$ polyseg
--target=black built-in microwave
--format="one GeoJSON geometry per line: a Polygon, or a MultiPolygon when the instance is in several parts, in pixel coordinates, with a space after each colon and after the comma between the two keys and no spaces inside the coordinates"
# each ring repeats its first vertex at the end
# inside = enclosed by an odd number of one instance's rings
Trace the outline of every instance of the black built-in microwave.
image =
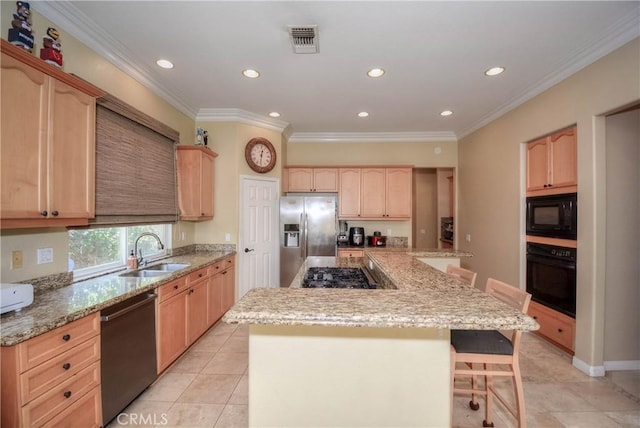
{"type": "Polygon", "coordinates": [[[575,240],[577,237],[577,193],[562,194],[531,197],[526,198],[526,234],[537,236],[575,240]]]}

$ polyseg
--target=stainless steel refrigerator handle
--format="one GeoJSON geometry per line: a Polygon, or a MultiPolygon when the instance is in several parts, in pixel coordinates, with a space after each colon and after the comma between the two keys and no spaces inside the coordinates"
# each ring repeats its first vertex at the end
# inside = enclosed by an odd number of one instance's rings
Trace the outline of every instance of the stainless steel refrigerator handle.
{"type": "Polygon", "coordinates": [[[303,261],[306,260],[307,256],[307,215],[304,211],[300,216],[301,225],[302,229],[302,241],[300,245],[302,250],[302,255],[303,261]]]}
{"type": "Polygon", "coordinates": [[[148,294],[146,299],[139,302],[133,305],[127,307],[115,313],[109,315],[101,316],[101,322],[106,322],[111,321],[132,311],[143,305],[147,304],[149,301],[157,298],[157,294],[148,294]]]}

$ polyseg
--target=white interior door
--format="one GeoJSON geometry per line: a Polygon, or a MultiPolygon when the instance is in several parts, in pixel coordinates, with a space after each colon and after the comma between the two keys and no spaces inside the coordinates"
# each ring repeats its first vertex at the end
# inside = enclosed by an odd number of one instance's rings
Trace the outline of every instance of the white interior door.
{"type": "Polygon", "coordinates": [[[279,193],[279,179],[266,177],[241,176],[240,232],[238,253],[240,264],[239,274],[238,299],[251,289],[259,287],[279,287],[278,281],[279,275],[279,241],[278,237],[279,193]]]}

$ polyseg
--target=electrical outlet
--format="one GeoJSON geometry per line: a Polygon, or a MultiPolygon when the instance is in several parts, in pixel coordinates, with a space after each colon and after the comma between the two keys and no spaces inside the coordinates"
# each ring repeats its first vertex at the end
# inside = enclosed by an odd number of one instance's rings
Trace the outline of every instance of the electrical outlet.
{"type": "Polygon", "coordinates": [[[52,263],[53,261],[53,248],[39,248],[41,249],[37,249],[37,263],[39,264],[52,263]]]}
{"type": "Polygon", "coordinates": [[[11,269],[18,269],[23,267],[23,254],[22,250],[13,250],[11,254],[11,269]]]}
{"type": "Polygon", "coordinates": [[[392,229],[388,228],[390,229],[387,229],[387,236],[391,236],[392,234],[392,229]]]}
{"type": "Polygon", "coordinates": [[[231,240],[231,235],[230,233],[226,233],[225,236],[225,240],[226,242],[230,242],[231,240]]]}
{"type": "Polygon", "coordinates": [[[467,242],[471,242],[471,234],[467,233],[465,237],[465,241],[467,242]]]}
{"type": "Polygon", "coordinates": [[[184,232],[181,232],[181,238],[179,238],[183,241],[186,240],[186,232],[182,231],[184,232]]]}

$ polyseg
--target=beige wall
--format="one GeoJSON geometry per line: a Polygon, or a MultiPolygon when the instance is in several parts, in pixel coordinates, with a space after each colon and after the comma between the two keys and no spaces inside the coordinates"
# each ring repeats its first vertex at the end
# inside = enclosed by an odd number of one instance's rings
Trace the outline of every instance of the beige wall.
{"type": "Polygon", "coordinates": [[[426,142],[422,143],[287,143],[287,156],[285,165],[289,166],[300,165],[330,165],[334,166],[345,165],[409,165],[417,167],[455,167],[457,163],[457,142],[426,142]],[[440,148],[441,152],[436,155],[435,148],[440,148]]]}
{"type": "MultiPolygon", "coordinates": [[[[64,72],[75,74],[126,102],[141,111],[171,127],[180,133],[182,143],[191,144],[195,138],[195,121],[174,108],[161,98],[69,35],[63,29],[32,10],[36,47],[33,53],[38,53],[42,43],[42,35],[46,34],[46,29],[50,26],[56,27],[60,32],[64,59],[64,72]]],[[[14,282],[67,271],[68,243],[66,230],[62,228],[14,230],[2,230],[0,244],[1,252],[0,256],[1,278],[2,282],[14,282]],[[36,265],[36,249],[50,247],[54,249],[54,263],[36,265]],[[23,250],[23,268],[11,270],[9,265],[12,250],[23,250]]],[[[172,247],[178,247],[191,244],[195,241],[194,224],[183,222],[175,226],[172,247]],[[185,240],[181,239],[184,233],[185,240]]],[[[2,37],[6,37],[7,25],[11,20],[15,9],[15,2],[3,2],[0,11],[0,21],[2,25],[2,37]]]]}
{"type": "Polygon", "coordinates": [[[468,260],[467,266],[479,272],[478,283],[483,284],[489,276],[524,287],[521,281],[525,269],[523,253],[524,183],[523,143],[555,130],[577,123],[578,131],[578,191],[579,195],[577,275],[577,331],[575,364],[583,370],[596,374],[602,370],[604,354],[605,225],[604,218],[606,191],[604,187],[606,169],[604,151],[604,119],[597,116],[640,99],[639,59],[640,41],[636,39],[465,138],[459,142],[458,175],[458,237],[463,238],[467,233],[471,235],[471,243],[461,239],[457,240],[459,247],[474,252],[474,257],[468,260]]]}
{"type": "Polygon", "coordinates": [[[250,168],[245,161],[245,146],[253,137],[263,137],[270,141],[276,150],[277,160],[275,168],[268,173],[260,175],[281,178],[282,152],[283,147],[281,133],[241,123],[227,123],[198,121],[197,126],[207,130],[209,134],[209,147],[219,155],[215,161],[215,179],[214,219],[206,222],[197,223],[195,227],[195,236],[196,243],[238,243],[239,219],[240,175],[259,175],[250,168]],[[226,234],[230,234],[230,241],[225,241],[226,234]]]}
{"type": "Polygon", "coordinates": [[[604,343],[605,347],[604,358],[606,362],[640,360],[640,313],[637,306],[640,301],[640,235],[638,231],[640,223],[640,109],[612,116],[606,119],[606,262],[604,343]]]}

